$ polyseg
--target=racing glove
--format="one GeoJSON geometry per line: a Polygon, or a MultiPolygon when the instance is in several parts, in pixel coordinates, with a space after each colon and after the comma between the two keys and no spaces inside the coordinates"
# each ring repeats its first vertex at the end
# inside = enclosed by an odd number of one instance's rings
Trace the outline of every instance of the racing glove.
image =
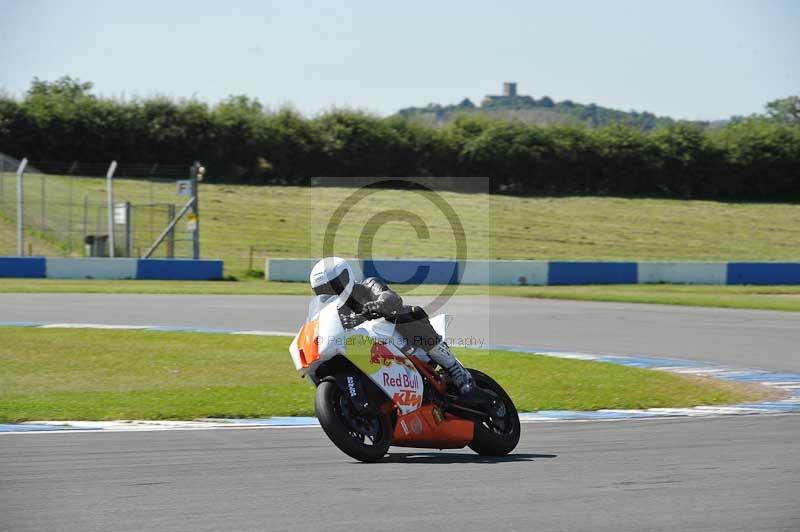
{"type": "Polygon", "coordinates": [[[377,314],[385,317],[400,309],[401,307],[400,298],[393,294],[381,294],[376,300],[367,302],[362,305],[362,314],[377,314]]]}

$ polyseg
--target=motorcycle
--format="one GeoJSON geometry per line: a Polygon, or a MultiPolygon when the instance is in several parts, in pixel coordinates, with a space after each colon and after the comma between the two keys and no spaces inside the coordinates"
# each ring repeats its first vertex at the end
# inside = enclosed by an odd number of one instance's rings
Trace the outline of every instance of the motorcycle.
{"type": "MultiPolygon", "coordinates": [[[[504,456],[516,448],[520,435],[520,424],[517,411],[510,397],[491,377],[475,369],[469,369],[476,384],[495,399],[490,403],[478,405],[461,403],[444,373],[420,347],[409,347],[396,326],[402,315],[383,316],[372,314],[360,315],[360,323],[346,330],[339,315],[336,297],[323,295],[312,298],[306,319],[289,350],[296,369],[316,386],[315,407],[317,418],[327,436],[339,449],[354,459],[365,462],[379,461],[391,446],[446,449],[469,447],[479,455],[504,456]]],[[[431,324],[439,335],[446,337],[446,316],[438,315],[431,318],[431,324]]]]}

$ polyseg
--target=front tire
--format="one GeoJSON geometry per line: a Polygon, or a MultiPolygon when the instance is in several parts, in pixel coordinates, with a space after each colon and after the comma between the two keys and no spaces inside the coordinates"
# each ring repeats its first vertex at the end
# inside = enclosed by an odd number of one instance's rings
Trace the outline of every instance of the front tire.
{"type": "Polygon", "coordinates": [[[344,395],[334,381],[323,381],[317,386],[315,398],[315,408],[318,420],[324,431],[331,441],[344,453],[357,460],[364,462],[374,462],[381,459],[387,452],[392,440],[392,431],[390,421],[387,415],[380,413],[357,414],[353,408],[349,398],[344,395]]]}
{"type": "Polygon", "coordinates": [[[502,387],[489,376],[477,370],[469,369],[476,385],[496,396],[502,401],[502,410],[499,415],[495,415],[487,422],[475,422],[473,439],[469,446],[472,450],[481,455],[490,456],[503,456],[508,454],[517,446],[520,436],[520,423],[518,414],[513,402],[502,387]]]}

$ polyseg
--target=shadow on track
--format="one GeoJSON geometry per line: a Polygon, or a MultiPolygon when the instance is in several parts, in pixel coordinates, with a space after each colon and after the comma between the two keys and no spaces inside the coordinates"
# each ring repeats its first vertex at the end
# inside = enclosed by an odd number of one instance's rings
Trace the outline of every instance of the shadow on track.
{"type": "Polygon", "coordinates": [[[475,454],[453,453],[421,453],[417,452],[403,453],[391,452],[378,463],[401,463],[408,464],[412,463],[421,464],[487,464],[521,462],[534,461],[535,459],[550,458],[555,458],[559,455],[551,454],[532,454],[520,453],[497,457],[491,456],[483,456],[475,454]]]}

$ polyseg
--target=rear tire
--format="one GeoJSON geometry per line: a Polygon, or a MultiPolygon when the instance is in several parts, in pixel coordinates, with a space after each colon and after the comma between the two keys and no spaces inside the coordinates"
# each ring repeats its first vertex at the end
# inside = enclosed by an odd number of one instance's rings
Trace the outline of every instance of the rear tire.
{"type": "Polygon", "coordinates": [[[517,446],[520,436],[520,423],[517,411],[511,399],[500,385],[489,376],[477,370],[468,369],[475,381],[475,385],[495,395],[502,400],[505,410],[504,415],[494,417],[488,422],[474,422],[474,438],[469,446],[472,450],[481,455],[490,456],[503,456],[508,454],[517,446]]]}
{"type": "Polygon", "coordinates": [[[331,441],[344,453],[357,460],[364,462],[374,462],[381,459],[387,452],[392,440],[392,431],[390,421],[387,415],[379,413],[356,414],[348,397],[343,394],[334,381],[323,381],[317,386],[315,398],[315,408],[318,419],[324,431],[331,441]]]}

